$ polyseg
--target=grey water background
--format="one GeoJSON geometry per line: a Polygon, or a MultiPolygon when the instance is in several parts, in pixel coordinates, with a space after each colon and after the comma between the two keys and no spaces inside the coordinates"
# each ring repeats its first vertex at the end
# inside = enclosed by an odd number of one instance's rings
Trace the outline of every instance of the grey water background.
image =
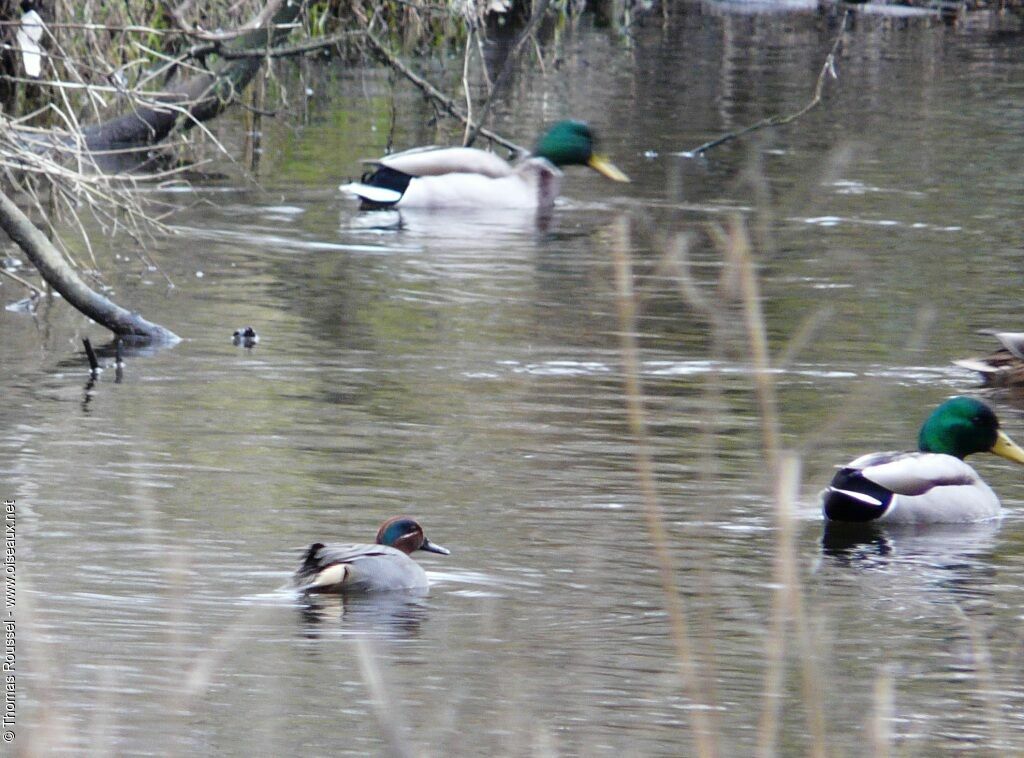
{"type": "MultiPolygon", "coordinates": [[[[707,229],[740,212],[753,230],[771,348],[779,355],[810,317],[818,322],[812,338],[777,374],[784,443],[803,452],[804,478],[796,551],[814,649],[789,650],[779,751],[794,755],[809,747],[797,662],[816,656],[830,753],[862,756],[879,681],[893,684],[892,732],[903,754],[1013,753],[1024,749],[1021,609],[1024,598],[1024,476],[994,457],[975,461],[1008,508],[1000,524],[887,534],[837,547],[824,544],[814,498],[835,464],[868,450],[911,446],[924,414],[947,395],[973,392],[992,402],[1010,434],[1024,439],[1024,414],[1013,395],[978,391],[974,377],[949,362],[993,347],[977,328],[1021,329],[1023,47],[1019,37],[982,25],[856,17],[823,104],[796,123],[717,150],[704,162],[674,155],[718,134],[806,104],[838,23],[829,14],[759,15],[688,5],[666,23],[644,23],[628,39],[584,23],[518,78],[494,125],[527,145],[542,125],[569,115],[590,120],[633,184],[621,187],[571,169],[550,225],[520,214],[405,215],[399,228],[361,216],[335,188],[392,139],[397,149],[439,140],[421,96],[378,69],[308,65],[289,85],[311,89],[301,124],[264,120],[258,186],[225,161],[226,179],[151,194],[180,207],[168,220],[178,232],[150,246],[151,271],[129,238],[99,239],[96,258],[117,299],[185,337],[174,349],[130,359],[119,384],[109,369],[90,386],[79,339],[104,335],[57,300],[35,314],[0,311],[2,494],[18,501],[19,740],[40,751],[133,754],[385,754],[404,744],[422,755],[690,755],[690,703],[682,694],[641,503],[625,409],[611,245],[625,222],[640,295],[642,366],[658,486],[705,676],[702,683],[724,754],[749,755],[758,744],[776,536],[745,338],[739,325],[715,337],[704,315],[686,303],[661,258],[674,235],[687,234],[694,278],[710,298],[723,263],[707,229]],[[453,555],[421,557],[434,583],[426,598],[383,597],[306,606],[280,589],[308,542],[371,540],[380,520],[409,512],[453,555]],[[375,661],[386,697],[383,719],[360,666],[375,661]],[[231,345],[231,331],[251,323],[263,338],[252,351],[231,345]]],[[[234,149],[246,139],[241,119],[223,121],[216,134],[234,149]]],[[[457,92],[461,60],[435,75],[457,92]]],[[[23,295],[3,280],[5,305],[23,295]]]]}

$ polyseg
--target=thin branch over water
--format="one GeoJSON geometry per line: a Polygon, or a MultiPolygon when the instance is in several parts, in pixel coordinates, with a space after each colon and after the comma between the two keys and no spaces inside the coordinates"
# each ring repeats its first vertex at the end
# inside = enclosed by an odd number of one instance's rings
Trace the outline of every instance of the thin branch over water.
{"type": "Polygon", "coordinates": [[[846,9],[841,19],[838,32],[819,72],[812,98],[809,102],[796,112],[786,115],[776,115],[768,117],[737,131],[728,133],[688,151],[681,151],[675,154],[686,157],[697,157],[716,147],[756,131],[766,128],[786,125],[800,118],[818,105],[822,101],[825,81],[829,76],[838,79],[835,66],[835,62],[844,37],[847,21],[850,11],[846,9]]]}

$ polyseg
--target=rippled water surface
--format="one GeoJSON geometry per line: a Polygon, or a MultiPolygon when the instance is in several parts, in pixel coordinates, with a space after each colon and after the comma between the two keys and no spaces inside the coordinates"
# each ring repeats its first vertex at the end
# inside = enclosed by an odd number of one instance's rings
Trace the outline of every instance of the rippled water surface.
{"type": "MultiPolygon", "coordinates": [[[[180,207],[168,220],[177,230],[146,251],[159,270],[147,268],[129,238],[98,238],[96,256],[118,299],[184,337],[174,349],[130,357],[119,382],[111,368],[89,383],[80,337],[107,338],[58,300],[35,314],[0,311],[4,496],[17,499],[19,738],[28,747],[123,754],[180,754],[691,755],[694,715],[705,715],[722,754],[749,755],[761,739],[779,543],[740,309],[715,326],[663,258],[684,243],[694,288],[715,303],[723,265],[714,230],[742,216],[753,239],[778,390],[783,443],[802,454],[800,513],[793,536],[809,642],[785,627],[778,752],[805,753],[819,705],[829,753],[858,756],[887,730],[905,755],[1024,751],[1021,609],[1024,598],[1024,477],[995,457],[976,461],[1009,510],[1003,522],[951,530],[825,536],[813,499],[835,465],[867,450],[911,446],[925,412],[951,393],[977,393],[992,402],[1010,434],[1024,439],[1024,414],[1012,395],[979,392],[974,377],[949,362],[991,348],[980,327],[1020,330],[1022,46],[984,26],[855,18],[822,105],[791,125],[717,149],[703,162],[674,155],[721,133],[806,104],[838,24],[827,16],[737,16],[689,7],[626,38],[584,24],[551,50],[544,70],[519,77],[494,126],[526,144],[542,124],[570,114],[590,120],[634,184],[622,187],[570,169],[561,204],[545,224],[526,214],[359,215],[335,188],[387,144],[394,100],[396,148],[458,137],[435,130],[420,96],[373,69],[307,70],[313,93],[303,125],[265,122],[258,186],[224,165],[229,178],[153,195],[180,207]],[[434,583],[429,594],[301,602],[281,588],[309,542],[371,540],[380,521],[399,512],[415,515],[452,556],[420,555],[434,583]],[[650,451],[699,673],[697,706],[681,683],[637,478],[636,447],[626,416],[613,252],[625,245],[634,265],[650,451]],[[253,350],[232,346],[231,331],[251,323],[262,338],[253,350]]],[[[219,124],[227,145],[241,142],[239,123],[219,124]]],[[[5,305],[23,296],[9,280],[1,283],[5,305]]],[[[441,81],[456,92],[461,70],[441,81]]]]}

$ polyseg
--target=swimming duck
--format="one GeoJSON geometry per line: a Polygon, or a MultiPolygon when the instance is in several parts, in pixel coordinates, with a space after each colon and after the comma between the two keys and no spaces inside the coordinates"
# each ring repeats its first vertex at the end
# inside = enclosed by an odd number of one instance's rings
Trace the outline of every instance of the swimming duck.
{"type": "Polygon", "coordinates": [[[376,544],[349,544],[327,545],[318,542],[310,545],[299,568],[294,575],[294,585],[300,592],[366,592],[424,588],[429,585],[424,569],[409,556],[413,551],[420,550],[448,555],[451,551],[428,541],[421,526],[412,518],[400,516],[386,520],[377,531],[376,544]]]}
{"type": "Polygon", "coordinates": [[[985,357],[956,360],[954,364],[980,373],[984,386],[999,387],[1024,386],[1024,332],[991,332],[1004,347],[985,357]]]}
{"type": "Polygon", "coordinates": [[[567,120],[556,123],[538,142],[533,153],[512,165],[493,153],[473,148],[416,148],[371,161],[375,168],[363,175],[360,182],[340,186],[340,190],[360,197],[360,209],[367,210],[410,207],[439,209],[446,208],[548,209],[559,195],[563,166],[586,165],[613,181],[628,182],[629,178],[606,158],[595,152],[595,137],[589,125],[579,121],[567,120]]]}
{"type": "Polygon", "coordinates": [[[963,461],[964,456],[979,452],[990,452],[1024,465],[1024,451],[1000,430],[998,418],[987,405],[973,398],[955,397],[937,407],[921,427],[917,452],[883,452],[864,455],[841,467],[822,496],[825,518],[834,521],[899,523],[908,524],[969,522],[998,516],[1001,508],[997,496],[972,467],[963,461]]]}

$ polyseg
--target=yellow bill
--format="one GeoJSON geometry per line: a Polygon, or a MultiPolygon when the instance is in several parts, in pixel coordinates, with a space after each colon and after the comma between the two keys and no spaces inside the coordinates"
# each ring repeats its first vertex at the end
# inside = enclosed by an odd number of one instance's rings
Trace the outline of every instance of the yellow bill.
{"type": "Polygon", "coordinates": [[[999,456],[1018,463],[1024,464],[1024,450],[1013,441],[1008,435],[999,430],[995,444],[990,448],[990,452],[999,456]]]}
{"type": "Polygon", "coordinates": [[[600,155],[594,154],[588,161],[587,165],[609,179],[619,182],[630,182],[631,180],[607,158],[600,155]]]}

